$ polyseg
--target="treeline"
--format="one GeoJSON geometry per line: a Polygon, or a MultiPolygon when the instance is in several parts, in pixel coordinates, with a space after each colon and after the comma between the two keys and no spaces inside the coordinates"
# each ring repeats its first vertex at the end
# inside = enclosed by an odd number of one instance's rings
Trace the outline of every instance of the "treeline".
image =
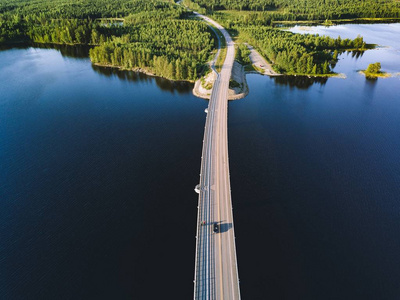
{"type": "Polygon", "coordinates": [[[274,63],[274,67],[279,73],[294,74],[330,74],[332,68],[336,63],[339,52],[350,49],[356,49],[361,50],[365,49],[366,45],[362,37],[359,36],[353,40],[339,38],[335,39],[326,36],[312,35],[308,34],[302,35],[280,30],[265,26],[252,26],[240,28],[241,37],[260,50],[261,53],[274,63]]]}
{"type": "Polygon", "coordinates": [[[242,10],[265,12],[257,16],[258,19],[262,19],[270,22],[274,20],[314,20],[360,18],[400,18],[400,2],[396,0],[361,0],[357,1],[351,0],[189,0],[194,2],[198,5],[210,11],[225,10],[233,10],[244,11],[242,10]]]}
{"type": "Polygon", "coordinates": [[[78,19],[89,18],[93,19],[98,18],[123,17],[134,13],[157,10],[169,10],[173,1],[151,0],[115,0],[111,1],[107,0],[82,0],[78,1],[70,0],[43,0],[39,1],[21,0],[2,0],[0,3],[0,14],[16,14],[24,16],[29,15],[36,15],[43,14],[50,19],[58,18],[67,19],[78,19]]]}
{"type": "Polygon", "coordinates": [[[95,63],[128,69],[140,68],[167,78],[181,80],[194,80],[203,69],[214,46],[213,34],[203,22],[187,18],[189,13],[182,7],[174,4],[170,1],[154,0],[147,1],[139,0],[116,0],[109,3],[103,0],[83,0],[79,2],[64,0],[59,0],[35,2],[26,0],[4,0],[0,5],[0,43],[21,41],[37,43],[68,45],[89,45],[94,47],[90,52],[90,58],[95,63]],[[122,18],[113,18],[117,16],[122,18]]]}

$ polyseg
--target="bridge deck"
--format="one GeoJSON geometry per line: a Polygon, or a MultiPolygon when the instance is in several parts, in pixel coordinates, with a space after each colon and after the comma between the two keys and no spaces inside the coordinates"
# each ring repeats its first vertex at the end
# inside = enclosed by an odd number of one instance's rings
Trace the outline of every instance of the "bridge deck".
{"type": "Polygon", "coordinates": [[[209,104],[204,136],[199,189],[198,218],[195,271],[195,286],[194,299],[230,299],[235,300],[240,298],[233,219],[230,186],[228,152],[227,125],[228,93],[229,84],[234,58],[234,44],[229,35],[222,26],[206,17],[198,15],[219,29],[225,37],[227,48],[227,54],[223,67],[214,84],[209,104]],[[218,224],[218,232],[214,232],[214,224],[218,224]]]}

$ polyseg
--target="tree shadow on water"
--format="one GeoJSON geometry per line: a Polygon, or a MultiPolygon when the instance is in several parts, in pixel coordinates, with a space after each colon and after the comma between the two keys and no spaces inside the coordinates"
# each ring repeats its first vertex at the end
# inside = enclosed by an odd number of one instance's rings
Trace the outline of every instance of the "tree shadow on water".
{"type": "Polygon", "coordinates": [[[117,68],[109,67],[99,66],[92,64],[93,70],[97,73],[103,75],[107,77],[118,77],[119,79],[134,82],[149,82],[149,83],[154,81],[161,90],[169,92],[173,94],[176,92],[179,94],[186,94],[191,93],[193,88],[193,84],[188,82],[182,81],[174,81],[170,80],[160,77],[147,75],[141,72],[124,70],[121,70],[117,68]]]}
{"type": "Polygon", "coordinates": [[[372,78],[366,77],[365,83],[363,91],[364,98],[363,96],[364,101],[366,104],[370,104],[374,98],[375,91],[377,80],[377,78],[372,78]]]}
{"type": "Polygon", "coordinates": [[[64,45],[52,44],[36,43],[32,43],[32,47],[44,49],[54,49],[58,50],[61,54],[62,56],[72,58],[80,58],[87,59],[89,55],[89,51],[90,47],[86,45],[64,45]]]}
{"type": "Polygon", "coordinates": [[[297,76],[275,76],[277,77],[273,77],[273,78],[278,85],[283,85],[288,86],[292,88],[304,89],[308,89],[309,88],[315,83],[322,85],[325,85],[328,79],[327,77],[319,77],[297,76]]]}
{"type": "Polygon", "coordinates": [[[350,51],[348,51],[348,54],[351,54],[352,57],[357,59],[362,57],[364,55],[364,51],[354,50],[350,51]]]}
{"type": "Polygon", "coordinates": [[[57,50],[60,52],[63,57],[76,58],[80,58],[87,59],[89,55],[89,51],[90,47],[85,45],[68,45],[50,44],[40,43],[24,42],[19,43],[12,43],[0,45],[0,51],[15,49],[26,49],[33,48],[57,50]]]}

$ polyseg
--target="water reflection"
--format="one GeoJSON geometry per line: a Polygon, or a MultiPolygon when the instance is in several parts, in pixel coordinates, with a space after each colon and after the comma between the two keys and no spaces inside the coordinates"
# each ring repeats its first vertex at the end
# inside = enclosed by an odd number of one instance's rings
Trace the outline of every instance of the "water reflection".
{"type": "MultiPolygon", "coordinates": [[[[137,82],[138,81],[148,81],[150,82],[154,80],[159,88],[164,91],[167,91],[173,94],[176,92],[179,94],[187,94],[192,92],[193,84],[185,81],[173,81],[163,78],[154,76],[150,76],[143,73],[131,71],[123,71],[115,68],[99,67],[101,66],[92,65],[93,70],[97,73],[109,77],[115,76],[122,80],[137,82]]],[[[0,51],[15,49],[27,49],[32,47],[44,49],[54,49],[59,51],[63,57],[79,58],[88,59],[90,47],[82,45],[65,45],[32,43],[32,44],[25,43],[25,44],[0,45],[0,51]]]]}
{"type": "Polygon", "coordinates": [[[48,44],[39,44],[35,43],[31,45],[36,48],[49,49],[54,49],[59,50],[63,57],[82,58],[88,58],[89,54],[89,50],[90,48],[89,46],[81,45],[68,45],[48,44]]]}
{"type": "Polygon", "coordinates": [[[135,82],[141,81],[142,82],[150,82],[154,80],[159,88],[164,91],[168,91],[172,93],[176,92],[179,94],[186,94],[191,93],[193,88],[193,84],[188,82],[180,81],[173,81],[163,78],[154,76],[150,76],[140,72],[132,71],[120,70],[115,68],[92,65],[93,70],[97,73],[109,77],[117,77],[122,80],[130,81],[135,82]]]}
{"type": "Polygon", "coordinates": [[[350,52],[352,57],[357,59],[362,57],[365,51],[354,50],[352,51],[348,51],[347,54],[350,54],[350,52]]]}
{"type": "Polygon", "coordinates": [[[375,91],[377,84],[377,78],[370,78],[366,77],[365,84],[363,90],[363,96],[364,103],[368,104],[372,103],[372,101],[374,98],[375,91]]]}
{"type": "Polygon", "coordinates": [[[291,87],[295,87],[301,89],[307,89],[310,87],[315,83],[317,83],[321,85],[325,85],[328,79],[329,78],[322,77],[318,77],[298,76],[276,76],[278,77],[273,77],[275,81],[275,83],[279,85],[283,85],[291,87]]]}
{"type": "Polygon", "coordinates": [[[55,49],[59,51],[64,57],[81,58],[88,58],[90,46],[80,45],[65,45],[53,44],[31,43],[22,43],[20,44],[0,45],[0,51],[8,50],[13,49],[27,49],[32,47],[36,48],[45,49],[55,49]]]}

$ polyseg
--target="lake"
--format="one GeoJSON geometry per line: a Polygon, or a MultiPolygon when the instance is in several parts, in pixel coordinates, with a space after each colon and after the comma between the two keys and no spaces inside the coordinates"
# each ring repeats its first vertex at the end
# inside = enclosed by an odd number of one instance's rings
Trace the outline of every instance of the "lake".
{"type": "Polygon", "coordinates": [[[192,298],[193,286],[197,195],[193,187],[198,184],[206,101],[192,96],[192,86],[185,83],[176,83],[131,72],[119,72],[109,69],[92,68],[89,59],[63,56],[56,50],[28,48],[0,51],[0,152],[1,178],[0,199],[1,267],[0,294],[7,299],[156,299],[166,294],[175,294],[179,299],[192,298]]]}
{"type": "MultiPolygon", "coordinates": [[[[135,73],[92,67],[84,51],[63,47],[59,50],[27,47],[0,51],[0,236],[0,294],[6,299],[129,299],[192,298],[193,290],[197,196],[193,190],[199,179],[201,151],[207,102],[191,95],[192,84],[179,83],[135,73]]],[[[396,46],[399,24],[378,24],[379,29],[388,37],[375,43],[385,46],[360,55],[342,54],[334,71],[346,74],[347,79],[333,78],[316,82],[306,77],[283,77],[273,78],[252,74],[247,76],[250,92],[247,98],[229,103],[229,145],[231,180],[241,292],[244,299],[398,299],[400,295],[400,201],[400,166],[399,77],[368,81],[356,70],[380,60],[383,70],[400,73],[397,59],[386,65],[392,55],[399,57],[400,47],[396,46]],[[383,25],[398,27],[391,31],[383,25]]],[[[362,31],[365,25],[345,25],[361,33],[367,42],[376,42],[362,31]]]]}

